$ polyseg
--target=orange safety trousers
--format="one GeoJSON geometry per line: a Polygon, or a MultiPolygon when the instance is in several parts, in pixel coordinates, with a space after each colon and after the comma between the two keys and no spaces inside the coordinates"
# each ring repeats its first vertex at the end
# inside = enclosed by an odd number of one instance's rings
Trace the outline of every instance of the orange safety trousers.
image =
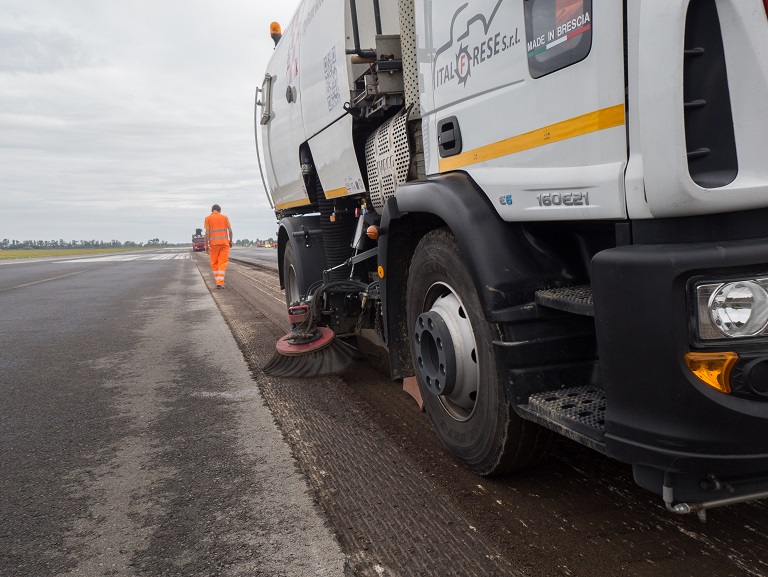
{"type": "Polygon", "coordinates": [[[209,247],[210,261],[216,284],[220,286],[224,284],[225,273],[228,261],[228,257],[230,248],[229,243],[218,245],[212,245],[209,247]]]}

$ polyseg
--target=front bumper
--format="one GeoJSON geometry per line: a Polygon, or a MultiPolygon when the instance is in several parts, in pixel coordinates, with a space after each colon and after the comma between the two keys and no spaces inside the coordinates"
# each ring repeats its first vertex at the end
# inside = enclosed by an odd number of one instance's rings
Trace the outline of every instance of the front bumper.
{"type": "MultiPolygon", "coordinates": [[[[757,477],[768,471],[768,397],[745,398],[721,393],[699,381],[685,365],[684,354],[693,350],[687,289],[689,279],[699,275],[751,273],[768,270],[768,238],[736,242],[624,246],[597,253],[592,264],[592,282],[598,347],[606,397],[605,442],[608,456],[634,465],[637,477],[649,478],[647,471],[662,471],[693,479],[705,477],[757,477]]],[[[731,351],[768,358],[768,350],[759,350],[732,339],[728,344],[731,351]]]]}

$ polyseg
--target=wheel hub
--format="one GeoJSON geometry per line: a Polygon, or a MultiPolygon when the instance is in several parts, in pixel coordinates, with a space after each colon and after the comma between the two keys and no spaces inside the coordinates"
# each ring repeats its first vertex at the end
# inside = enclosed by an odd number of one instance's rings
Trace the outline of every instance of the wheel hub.
{"type": "Polygon", "coordinates": [[[436,396],[449,395],[453,392],[456,382],[456,358],[452,339],[448,327],[440,314],[434,311],[430,311],[419,315],[414,332],[415,348],[417,352],[417,370],[430,393],[436,396]]]}
{"type": "Polygon", "coordinates": [[[430,393],[438,397],[445,410],[454,418],[460,421],[468,420],[474,410],[480,385],[476,351],[476,343],[472,327],[463,304],[452,289],[444,283],[435,283],[427,292],[424,302],[423,312],[417,319],[411,333],[417,375],[430,393]]]}

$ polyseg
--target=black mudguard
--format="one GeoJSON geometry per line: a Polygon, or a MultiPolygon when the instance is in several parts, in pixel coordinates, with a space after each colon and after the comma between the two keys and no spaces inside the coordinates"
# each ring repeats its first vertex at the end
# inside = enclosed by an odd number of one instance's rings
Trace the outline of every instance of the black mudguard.
{"type": "Polygon", "coordinates": [[[317,281],[322,280],[326,261],[324,244],[322,235],[320,231],[320,215],[304,216],[288,217],[281,220],[278,232],[278,264],[280,284],[281,288],[285,289],[284,272],[284,256],[288,242],[292,243],[294,252],[297,277],[301,296],[306,296],[308,288],[317,281]],[[310,234],[295,237],[294,233],[300,233],[302,225],[310,234]]]}
{"type": "Polygon", "coordinates": [[[443,226],[448,227],[456,238],[478,294],[486,321],[498,323],[513,320],[521,307],[533,302],[535,291],[541,288],[564,286],[572,283],[573,276],[567,264],[540,239],[535,239],[526,229],[523,223],[508,223],[500,217],[485,194],[466,173],[455,172],[401,185],[394,196],[387,201],[382,214],[381,225],[383,233],[379,240],[379,262],[385,273],[382,283],[382,303],[386,329],[386,341],[391,353],[393,378],[408,376],[411,372],[407,333],[405,297],[410,258],[420,238],[428,231],[443,226]]]}

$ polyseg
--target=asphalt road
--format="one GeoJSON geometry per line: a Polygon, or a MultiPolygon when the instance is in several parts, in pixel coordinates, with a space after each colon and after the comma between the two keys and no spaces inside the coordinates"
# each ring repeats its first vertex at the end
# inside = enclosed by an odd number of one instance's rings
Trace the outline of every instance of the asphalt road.
{"type": "Polygon", "coordinates": [[[634,485],[629,468],[564,438],[540,468],[503,478],[480,478],[461,468],[441,447],[427,418],[401,387],[361,359],[340,375],[305,380],[269,377],[261,371],[286,327],[286,310],[270,255],[252,251],[256,266],[233,262],[227,272],[227,290],[215,291],[205,255],[176,251],[0,265],[0,576],[100,575],[340,575],[360,577],[434,576],[587,577],[768,577],[768,503],[760,502],[713,510],[707,523],[667,513],[660,499],[634,485]]]}
{"type": "Polygon", "coordinates": [[[278,267],[277,258],[277,248],[241,247],[233,247],[230,252],[230,258],[236,260],[255,265],[271,269],[276,271],[278,267]]]}
{"type": "Polygon", "coordinates": [[[164,250],[131,254],[0,264],[0,576],[30,577],[53,575],[265,575],[344,575],[344,557],[324,519],[237,346],[188,250],[164,250]]]}
{"type": "MultiPolygon", "coordinates": [[[[535,469],[500,478],[481,478],[461,467],[441,448],[429,420],[397,381],[392,381],[366,361],[359,361],[338,376],[298,379],[266,377],[260,370],[273,354],[275,341],[287,330],[285,303],[273,269],[234,263],[227,272],[228,291],[215,291],[214,297],[249,363],[269,407],[286,436],[340,543],[353,576],[557,577],[562,576],[595,577],[751,577],[768,576],[768,502],[754,502],[710,511],[707,523],[700,523],[695,516],[675,516],[666,510],[661,499],[633,483],[630,467],[564,438],[558,442],[550,458],[535,469]]],[[[204,268],[204,258],[199,254],[195,260],[204,268]]]]}

